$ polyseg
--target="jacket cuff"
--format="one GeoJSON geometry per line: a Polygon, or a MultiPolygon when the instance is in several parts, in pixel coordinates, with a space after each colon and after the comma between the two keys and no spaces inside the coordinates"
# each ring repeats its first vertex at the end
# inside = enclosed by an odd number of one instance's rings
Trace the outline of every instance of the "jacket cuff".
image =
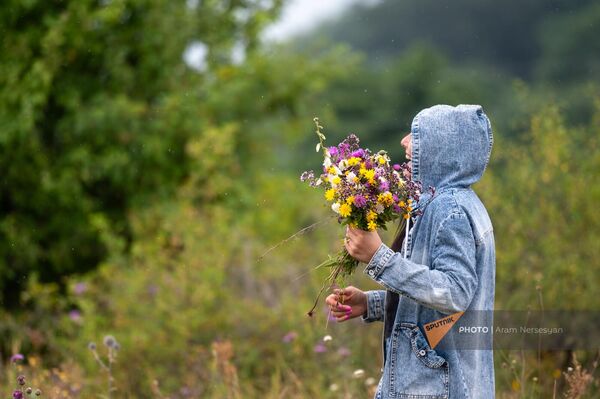
{"type": "Polygon", "coordinates": [[[395,252],[382,242],[380,246],[375,253],[370,261],[364,269],[364,273],[374,280],[380,275],[382,270],[386,265],[395,252]]]}
{"type": "Polygon", "coordinates": [[[367,312],[361,316],[362,322],[366,323],[370,323],[375,321],[379,321],[383,320],[383,306],[385,298],[385,290],[373,290],[371,291],[366,291],[365,293],[367,297],[367,312]]]}

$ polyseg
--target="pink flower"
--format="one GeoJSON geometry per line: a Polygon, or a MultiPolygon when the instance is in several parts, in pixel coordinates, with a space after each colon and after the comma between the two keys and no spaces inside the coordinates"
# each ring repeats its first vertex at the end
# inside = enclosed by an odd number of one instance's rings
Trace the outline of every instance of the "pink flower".
{"type": "Polygon", "coordinates": [[[350,356],[351,352],[347,347],[340,347],[337,352],[338,355],[342,357],[345,357],[350,356]]]}
{"type": "Polygon", "coordinates": [[[283,336],[282,341],[285,343],[289,343],[296,339],[298,335],[295,331],[291,331],[289,332],[283,336]]]}
{"type": "Polygon", "coordinates": [[[84,293],[87,289],[87,284],[84,282],[79,282],[77,283],[76,283],[73,290],[76,295],[80,295],[84,293]]]}
{"type": "Polygon", "coordinates": [[[81,323],[83,319],[80,311],[75,309],[69,311],[68,315],[71,320],[76,323],[79,324],[81,323]]]}
{"type": "Polygon", "coordinates": [[[315,345],[314,349],[313,349],[315,353],[323,353],[327,351],[327,349],[324,343],[322,342],[320,342],[316,345],[315,345]]]}
{"type": "Polygon", "coordinates": [[[17,353],[18,354],[13,354],[10,359],[11,363],[16,363],[18,361],[23,361],[24,359],[24,355],[17,353]]]}

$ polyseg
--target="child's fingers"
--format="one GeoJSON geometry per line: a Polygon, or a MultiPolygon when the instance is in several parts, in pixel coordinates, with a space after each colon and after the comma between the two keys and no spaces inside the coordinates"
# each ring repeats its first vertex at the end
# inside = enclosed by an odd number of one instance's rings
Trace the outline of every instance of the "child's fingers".
{"type": "Polygon", "coordinates": [[[351,316],[351,314],[344,314],[346,315],[341,315],[343,316],[336,317],[336,321],[338,322],[342,322],[348,320],[351,316]]]}
{"type": "Polygon", "coordinates": [[[330,294],[326,299],[325,303],[331,307],[334,307],[339,302],[338,300],[338,296],[334,294],[330,294]]]}

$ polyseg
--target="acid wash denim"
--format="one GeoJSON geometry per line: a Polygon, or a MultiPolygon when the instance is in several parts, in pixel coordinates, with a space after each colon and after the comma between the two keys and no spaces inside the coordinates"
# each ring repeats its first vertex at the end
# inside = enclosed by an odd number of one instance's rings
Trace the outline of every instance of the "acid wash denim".
{"type": "Polygon", "coordinates": [[[424,334],[423,325],[453,313],[469,310],[493,310],[495,283],[495,246],[491,221],[485,208],[471,186],[482,177],[490,157],[493,141],[491,125],[481,106],[460,105],[456,107],[438,105],[419,112],[411,124],[413,179],[422,183],[424,192],[429,185],[435,188],[435,194],[424,193],[416,206],[424,213],[413,218],[406,244],[406,252],[395,252],[383,243],[363,271],[386,290],[367,291],[367,312],[362,317],[363,322],[384,321],[383,346],[384,365],[375,398],[410,398],[489,399],[495,396],[493,348],[472,350],[431,348],[424,334]]]}

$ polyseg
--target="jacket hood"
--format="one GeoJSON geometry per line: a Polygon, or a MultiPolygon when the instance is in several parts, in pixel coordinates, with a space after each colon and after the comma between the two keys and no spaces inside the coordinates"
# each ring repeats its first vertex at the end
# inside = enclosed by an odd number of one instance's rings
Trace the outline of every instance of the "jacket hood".
{"type": "Polygon", "coordinates": [[[480,105],[459,105],[455,107],[447,105],[437,105],[420,111],[414,118],[411,125],[412,147],[412,179],[421,183],[425,192],[430,185],[437,191],[447,188],[466,188],[480,180],[488,164],[493,144],[493,136],[490,122],[480,105]]]}

